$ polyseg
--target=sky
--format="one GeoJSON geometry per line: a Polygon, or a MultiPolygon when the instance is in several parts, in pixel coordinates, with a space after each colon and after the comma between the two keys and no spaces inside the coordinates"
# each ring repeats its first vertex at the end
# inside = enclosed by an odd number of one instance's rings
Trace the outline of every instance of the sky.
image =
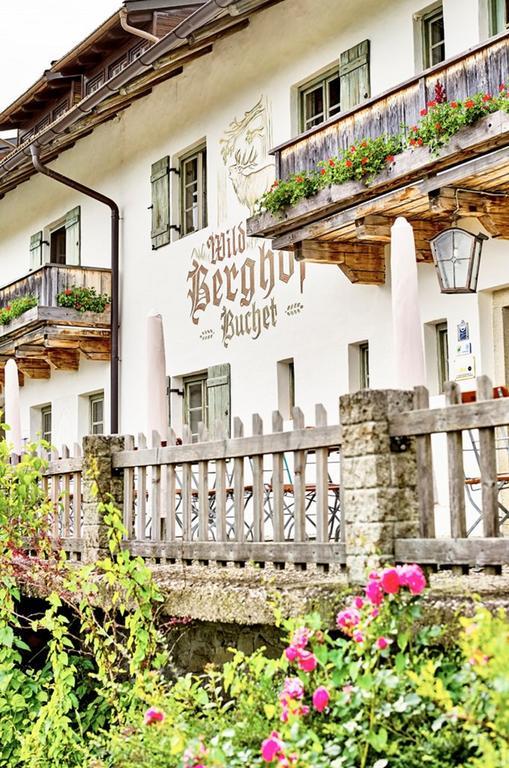
{"type": "Polygon", "coordinates": [[[7,106],[35,82],[52,61],[59,58],[85,37],[122,5],[122,0],[0,0],[2,4],[0,25],[0,111],[7,106]]]}

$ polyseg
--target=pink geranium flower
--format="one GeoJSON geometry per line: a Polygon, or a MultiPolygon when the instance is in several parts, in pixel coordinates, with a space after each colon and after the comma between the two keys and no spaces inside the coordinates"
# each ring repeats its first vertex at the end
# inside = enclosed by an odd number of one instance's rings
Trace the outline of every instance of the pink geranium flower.
{"type": "Polygon", "coordinates": [[[281,739],[280,735],[277,731],[273,731],[270,736],[262,742],[261,750],[262,758],[265,762],[272,762],[274,758],[279,756],[283,757],[284,742],[281,739]]]}
{"type": "Polygon", "coordinates": [[[384,594],[383,590],[379,582],[374,580],[370,580],[367,585],[365,589],[366,597],[373,605],[377,606],[381,604],[383,600],[384,594]]]}
{"type": "Polygon", "coordinates": [[[345,630],[351,630],[359,624],[360,620],[360,614],[356,608],[349,608],[351,609],[346,609],[338,613],[336,621],[338,627],[345,630]]]}
{"type": "Polygon", "coordinates": [[[311,672],[315,670],[317,666],[317,660],[316,656],[312,653],[308,651],[301,651],[297,662],[300,669],[306,672],[311,672]]]}
{"type": "Polygon", "coordinates": [[[364,605],[364,601],[362,597],[360,596],[356,596],[353,601],[353,603],[354,607],[358,610],[362,609],[364,605]]]}
{"type": "Polygon", "coordinates": [[[383,650],[389,646],[391,644],[392,640],[384,636],[380,636],[376,641],[376,646],[379,650],[383,650]]]}
{"type": "Polygon", "coordinates": [[[381,585],[384,591],[388,594],[395,594],[399,591],[400,585],[399,574],[395,568],[389,568],[384,570],[381,577],[381,585]]]}
{"type": "Polygon", "coordinates": [[[312,699],[313,706],[315,710],[321,713],[328,707],[330,700],[330,695],[328,691],[324,686],[320,686],[315,690],[313,694],[312,699]]]}
{"type": "Polygon", "coordinates": [[[405,565],[398,568],[398,572],[400,584],[407,587],[412,594],[420,594],[426,588],[426,579],[422,570],[419,565],[415,564],[410,565],[405,565]]]}
{"type": "Polygon", "coordinates": [[[304,687],[302,681],[298,678],[286,678],[284,685],[283,692],[285,694],[292,699],[302,699],[304,695],[304,687]]]}
{"type": "Polygon", "coordinates": [[[285,649],[285,653],[286,657],[289,662],[293,662],[296,660],[299,655],[299,650],[294,646],[292,645],[285,649]]]}
{"type": "Polygon", "coordinates": [[[295,647],[300,649],[304,649],[308,644],[311,632],[307,627],[300,627],[295,630],[292,638],[291,645],[295,647]]]}

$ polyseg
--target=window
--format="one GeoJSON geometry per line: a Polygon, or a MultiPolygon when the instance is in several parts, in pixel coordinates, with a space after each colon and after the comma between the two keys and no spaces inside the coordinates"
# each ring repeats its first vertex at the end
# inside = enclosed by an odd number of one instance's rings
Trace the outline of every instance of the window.
{"type": "Polygon", "coordinates": [[[181,159],[180,164],[181,208],[181,235],[186,235],[203,228],[207,225],[207,200],[206,177],[206,148],[204,147],[192,154],[181,159]]]}
{"type": "Polygon", "coordinates": [[[369,346],[368,342],[359,343],[359,377],[360,389],[366,389],[370,387],[369,364],[369,346]]]}
{"type": "Polygon", "coordinates": [[[66,264],[66,232],[65,225],[55,229],[50,232],[50,262],[56,264],[66,264]]]}
{"type": "Polygon", "coordinates": [[[437,361],[438,365],[438,385],[439,393],[444,393],[445,383],[449,381],[449,364],[448,341],[448,329],[447,322],[443,322],[435,324],[436,334],[437,361]]]}
{"type": "Polygon", "coordinates": [[[52,411],[51,406],[46,406],[41,409],[41,438],[51,444],[52,438],[52,411]]]}
{"type": "Polygon", "coordinates": [[[89,400],[90,414],[90,434],[96,434],[100,435],[104,434],[104,395],[103,392],[90,396],[89,400]]]}
{"type": "Polygon", "coordinates": [[[503,32],[509,27],[509,0],[489,0],[490,22],[490,33],[493,35],[503,32]]]}
{"type": "Polygon", "coordinates": [[[369,341],[362,341],[353,343],[348,345],[348,366],[349,392],[355,392],[361,389],[366,389],[370,387],[369,341]]]}
{"type": "Polygon", "coordinates": [[[423,64],[425,68],[431,67],[439,63],[445,59],[445,36],[443,10],[441,4],[438,8],[422,16],[422,36],[423,58],[423,64]]]}
{"type": "Polygon", "coordinates": [[[290,419],[295,405],[295,368],[293,359],[286,359],[288,360],[278,361],[277,366],[278,407],[279,410],[284,419],[290,419]]]}
{"type": "Polygon", "coordinates": [[[198,374],[184,378],[184,423],[189,426],[191,433],[193,442],[198,441],[198,428],[200,423],[207,425],[207,375],[206,372],[198,374]]]}
{"type": "Polygon", "coordinates": [[[299,131],[305,131],[324,122],[338,113],[352,108],[370,96],[370,41],[366,40],[354,46],[341,54],[338,62],[322,73],[309,80],[297,89],[298,99],[299,122],[298,127],[299,131]]]}
{"type": "Polygon", "coordinates": [[[340,111],[340,84],[339,69],[337,65],[333,70],[311,84],[299,90],[301,123],[300,130],[305,131],[325,121],[340,111]]]}
{"type": "Polygon", "coordinates": [[[101,72],[86,82],[86,95],[90,95],[99,89],[103,85],[105,80],[104,76],[104,72],[101,72]]]}

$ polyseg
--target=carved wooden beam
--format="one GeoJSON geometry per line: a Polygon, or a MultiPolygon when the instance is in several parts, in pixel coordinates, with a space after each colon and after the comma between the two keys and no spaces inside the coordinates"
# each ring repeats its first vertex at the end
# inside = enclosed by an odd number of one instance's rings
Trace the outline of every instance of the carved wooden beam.
{"type": "Polygon", "coordinates": [[[77,371],[79,368],[80,354],[78,349],[51,349],[46,352],[48,361],[55,369],[60,370],[77,371]]]}
{"type": "Polygon", "coordinates": [[[102,361],[108,361],[110,358],[111,343],[109,337],[103,338],[95,338],[85,338],[80,341],[80,348],[83,353],[88,359],[102,361]]]}
{"type": "Polygon", "coordinates": [[[45,359],[33,357],[19,357],[16,352],[16,361],[19,369],[26,375],[34,379],[49,379],[51,374],[50,364],[45,359]]]}
{"type": "Polygon", "coordinates": [[[505,193],[490,193],[477,190],[459,189],[452,187],[444,187],[429,194],[429,209],[433,214],[438,215],[448,214],[452,221],[461,218],[477,218],[482,226],[494,237],[509,239],[509,196],[505,193]]]}
{"type": "Polygon", "coordinates": [[[295,251],[295,259],[309,262],[336,264],[353,283],[381,285],[385,284],[385,255],[383,245],[372,245],[352,242],[307,240],[297,244],[295,251]]]}
{"type": "MultiPolygon", "coordinates": [[[[432,262],[432,256],[429,241],[441,231],[451,225],[451,219],[443,216],[439,218],[429,219],[408,219],[413,228],[416,248],[416,257],[418,262],[432,262]]],[[[356,238],[362,242],[375,242],[389,244],[391,237],[391,227],[396,218],[377,214],[371,214],[356,220],[355,225],[356,238]]]]}

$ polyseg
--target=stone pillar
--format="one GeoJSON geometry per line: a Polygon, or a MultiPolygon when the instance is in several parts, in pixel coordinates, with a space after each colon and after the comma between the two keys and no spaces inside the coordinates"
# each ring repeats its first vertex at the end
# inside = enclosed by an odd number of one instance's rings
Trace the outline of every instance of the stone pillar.
{"type": "Polygon", "coordinates": [[[84,562],[92,562],[105,556],[107,548],[107,538],[102,505],[111,501],[121,510],[123,505],[123,473],[113,470],[112,463],[112,455],[124,449],[124,437],[118,436],[91,435],[83,438],[83,471],[82,475],[83,499],[83,513],[82,536],[84,545],[83,558],[84,562]],[[94,493],[95,484],[98,492],[94,493]]]}
{"type": "Polygon", "coordinates": [[[389,417],[399,411],[412,410],[414,393],[394,390],[363,390],[340,398],[340,416],[343,437],[341,450],[343,519],[345,527],[346,560],[349,579],[354,583],[364,583],[368,570],[394,561],[394,538],[413,538],[419,536],[415,442],[412,438],[406,444],[392,445],[389,435],[389,417]]]}

